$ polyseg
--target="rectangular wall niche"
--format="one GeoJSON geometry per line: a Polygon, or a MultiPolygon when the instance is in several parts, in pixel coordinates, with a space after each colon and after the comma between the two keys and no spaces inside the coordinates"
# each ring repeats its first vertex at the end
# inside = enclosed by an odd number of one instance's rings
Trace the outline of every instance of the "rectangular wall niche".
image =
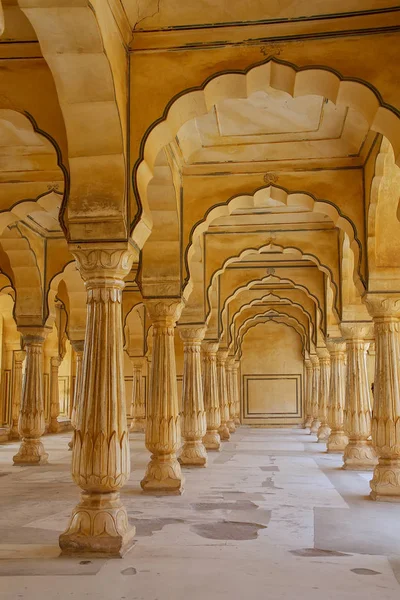
{"type": "Polygon", "coordinates": [[[253,424],[279,426],[298,423],[302,416],[302,395],[303,383],[301,374],[252,374],[243,376],[243,398],[244,418],[249,424],[253,424]]]}

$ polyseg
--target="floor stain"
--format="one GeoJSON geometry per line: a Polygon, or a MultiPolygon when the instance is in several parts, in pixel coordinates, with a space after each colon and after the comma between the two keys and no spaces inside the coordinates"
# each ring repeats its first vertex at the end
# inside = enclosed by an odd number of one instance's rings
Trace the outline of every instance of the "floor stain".
{"type": "Polygon", "coordinates": [[[137,570],[133,567],[130,567],[123,569],[121,572],[122,575],[135,575],[137,574],[137,570]]]}
{"type": "Polygon", "coordinates": [[[275,465],[270,465],[272,466],[261,466],[259,467],[261,471],[268,472],[277,472],[279,471],[279,467],[275,465]]]}
{"type": "Polygon", "coordinates": [[[352,556],[352,554],[345,553],[337,551],[331,550],[325,550],[313,548],[303,548],[296,550],[290,550],[289,552],[294,555],[304,557],[327,557],[338,556],[336,557],[352,556]]]}
{"type": "Polygon", "coordinates": [[[266,526],[255,523],[249,523],[225,521],[217,521],[219,522],[198,524],[191,526],[191,531],[206,539],[223,540],[232,540],[241,541],[257,539],[259,530],[266,529],[266,526]]]}
{"type": "Polygon", "coordinates": [[[259,508],[258,505],[248,500],[237,500],[233,502],[201,502],[190,505],[197,511],[228,510],[256,510],[259,508]]]}
{"type": "Polygon", "coordinates": [[[371,569],[363,568],[354,568],[356,569],[351,569],[351,572],[361,575],[378,575],[383,573],[371,569]]]}
{"type": "Polygon", "coordinates": [[[145,537],[152,536],[154,532],[162,530],[164,526],[172,524],[177,524],[184,523],[184,519],[164,518],[156,518],[152,519],[130,519],[130,521],[136,528],[136,535],[139,537],[145,537]]]}
{"type": "Polygon", "coordinates": [[[276,487],[272,477],[273,476],[269,477],[264,481],[262,483],[262,487],[272,489],[284,489],[282,488],[277,486],[276,487]]]}

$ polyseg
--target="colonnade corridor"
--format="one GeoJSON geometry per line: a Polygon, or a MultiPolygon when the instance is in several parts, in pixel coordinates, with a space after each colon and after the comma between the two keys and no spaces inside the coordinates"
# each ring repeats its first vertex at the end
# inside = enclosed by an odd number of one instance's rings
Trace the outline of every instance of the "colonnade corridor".
{"type": "Polygon", "coordinates": [[[382,600],[398,600],[400,592],[400,522],[397,504],[374,502],[368,497],[371,473],[342,470],[342,455],[326,453],[326,447],[304,429],[266,429],[241,426],[219,452],[210,453],[207,469],[182,468],[186,481],[184,495],[150,496],[141,493],[140,483],[148,458],[142,433],[130,433],[132,468],[131,475],[121,494],[130,520],[136,527],[135,545],[122,559],[59,556],[58,537],[69,521],[71,507],[77,500],[77,492],[70,475],[69,433],[47,436],[45,441],[51,460],[41,468],[10,466],[18,443],[0,445],[0,600],[33,599],[159,600],[252,599],[294,600],[378,598],[382,600]]]}

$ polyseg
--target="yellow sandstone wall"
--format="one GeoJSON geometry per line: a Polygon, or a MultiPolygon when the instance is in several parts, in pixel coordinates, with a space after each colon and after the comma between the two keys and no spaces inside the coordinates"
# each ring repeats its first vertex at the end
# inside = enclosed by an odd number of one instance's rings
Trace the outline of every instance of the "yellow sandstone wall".
{"type": "Polygon", "coordinates": [[[303,407],[303,382],[304,378],[301,340],[295,329],[271,321],[266,323],[262,323],[249,330],[244,339],[242,347],[243,351],[241,372],[242,396],[242,415],[243,423],[250,425],[277,426],[298,425],[302,423],[303,407]]]}

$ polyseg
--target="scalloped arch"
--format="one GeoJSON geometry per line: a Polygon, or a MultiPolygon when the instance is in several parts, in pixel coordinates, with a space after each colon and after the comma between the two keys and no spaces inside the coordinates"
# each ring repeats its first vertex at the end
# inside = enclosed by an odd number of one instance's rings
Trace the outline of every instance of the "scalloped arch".
{"type": "MultiPolygon", "coordinates": [[[[317,95],[327,98],[335,104],[351,107],[363,115],[371,130],[382,134],[389,139],[394,149],[397,163],[400,164],[400,115],[395,108],[385,103],[377,90],[369,84],[356,79],[346,78],[339,73],[324,66],[300,67],[291,63],[273,58],[264,62],[249,66],[246,70],[218,73],[207,79],[201,86],[184,91],[168,104],[163,114],[148,130],[142,141],[139,159],[133,168],[133,185],[143,203],[147,193],[146,189],[160,150],[172,141],[183,124],[194,118],[207,114],[212,107],[221,100],[236,98],[246,98],[251,94],[269,87],[286,92],[292,96],[317,95]]],[[[132,230],[142,218],[142,208],[138,213],[132,225],[132,230]]]]}
{"type": "MultiPolygon", "coordinates": [[[[218,276],[222,274],[229,265],[235,262],[239,262],[242,258],[251,254],[261,254],[274,248],[279,249],[284,253],[298,253],[301,258],[305,260],[309,260],[315,263],[321,271],[326,274],[330,283],[334,296],[333,310],[334,310],[339,321],[339,316],[335,305],[338,297],[338,289],[336,284],[332,279],[332,275],[330,269],[321,263],[318,258],[312,255],[302,253],[301,249],[290,247],[285,247],[271,244],[267,244],[258,248],[252,248],[244,250],[237,256],[227,259],[221,268],[214,272],[209,285],[207,288],[208,310],[206,319],[209,319],[211,312],[211,296],[213,284],[218,276]]],[[[221,312],[221,319],[223,320],[227,303],[226,301],[221,312]]]]}
{"type": "MultiPolygon", "coordinates": [[[[234,336],[233,334],[235,327],[235,322],[244,311],[248,308],[259,305],[261,308],[265,307],[266,301],[270,298],[277,298],[276,304],[280,304],[279,300],[284,300],[288,302],[283,302],[281,306],[290,304],[292,306],[300,310],[308,319],[312,329],[312,334],[311,336],[313,339],[316,326],[313,322],[312,317],[308,311],[304,309],[302,305],[286,297],[282,298],[281,296],[275,296],[275,293],[269,293],[259,299],[255,299],[248,303],[242,305],[238,311],[232,315],[231,320],[229,327],[229,340],[228,347],[230,347],[234,340],[234,336]]],[[[224,336],[225,330],[224,328],[222,332],[222,337],[224,336]]]]}
{"type": "Polygon", "coordinates": [[[248,319],[248,324],[242,334],[238,332],[236,349],[235,353],[242,357],[242,344],[246,335],[250,330],[258,325],[268,323],[266,322],[273,321],[285,325],[295,330],[302,342],[303,348],[308,350],[307,345],[307,337],[301,324],[295,319],[284,314],[269,315],[267,312],[266,314],[256,316],[248,319]]]}

